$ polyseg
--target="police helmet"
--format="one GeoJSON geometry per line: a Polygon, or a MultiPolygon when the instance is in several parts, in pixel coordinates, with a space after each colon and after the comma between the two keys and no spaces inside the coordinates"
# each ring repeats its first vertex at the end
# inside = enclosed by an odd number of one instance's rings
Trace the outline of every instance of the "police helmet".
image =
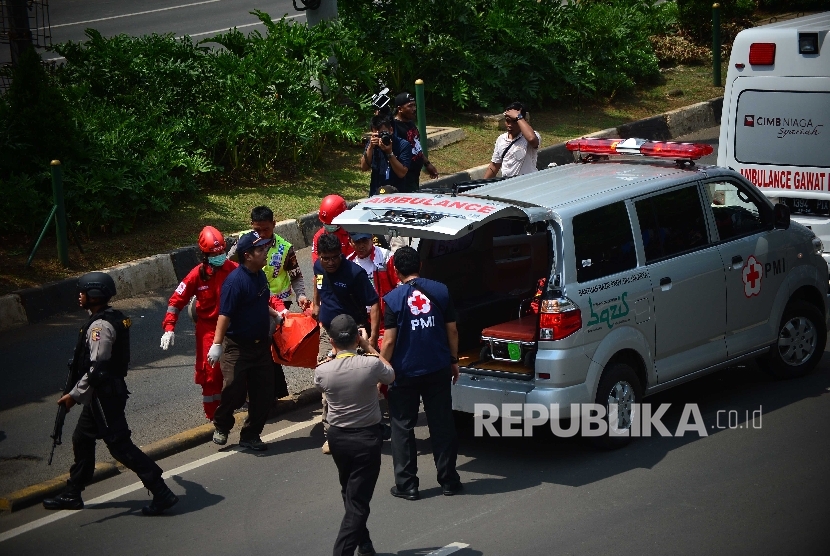
{"type": "Polygon", "coordinates": [[[78,291],[81,293],[86,293],[89,297],[104,298],[108,299],[116,294],[115,282],[110,275],[103,272],[91,272],[80,276],[78,283],[78,291]]]}

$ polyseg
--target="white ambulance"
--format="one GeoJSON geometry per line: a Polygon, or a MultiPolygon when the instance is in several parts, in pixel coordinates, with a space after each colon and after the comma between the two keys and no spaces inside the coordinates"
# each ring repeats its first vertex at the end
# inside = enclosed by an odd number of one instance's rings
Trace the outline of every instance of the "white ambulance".
{"type": "Polygon", "coordinates": [[[825,245],[824,257],[830,264],[830,43],[827,36],[830,29],[830,11],[818,14],[774,23],[742,31],[735,39],[727,74],[717,164],[737,171],[762,190],[773,203],[780,202],[789,206],[793,219],[813,230],[825,245]]]}

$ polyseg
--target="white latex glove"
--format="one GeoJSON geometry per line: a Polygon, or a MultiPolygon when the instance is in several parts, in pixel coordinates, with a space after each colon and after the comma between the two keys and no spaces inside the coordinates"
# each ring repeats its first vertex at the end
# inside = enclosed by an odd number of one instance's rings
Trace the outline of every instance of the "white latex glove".
{"type": "Polygon", "coordinates": [[[223,348],[222,344],[218,344],[214,343],[209,350],[207,357],[208,362],[211,366],[215,366],[223,353],[223,348]]]}
{"type": "Polygon", "coordinates": [[[311,304],[311,302],[306,296],[302,295],[301,295],[297,298],[297,302],[301,309],[304,310],[308,308],[311,304]]]}
{"type": "Polygon", "coordinates": [[[160,347],[166,351],[170,347],[174,345],[175,341],[175,336],[174,331],[166,331],[161,338],[160,347]]]}

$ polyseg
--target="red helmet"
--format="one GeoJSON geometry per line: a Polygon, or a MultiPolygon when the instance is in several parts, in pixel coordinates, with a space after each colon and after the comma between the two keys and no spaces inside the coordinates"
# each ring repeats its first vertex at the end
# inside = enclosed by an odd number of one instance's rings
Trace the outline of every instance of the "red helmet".
{"type": "Polygon", "coordinates": [[[215,228],[211,226],[205,226],[200,233],[198,243],[200,250],[204,253],[214,255],[222,253],[225,251],[226,244],[222,234],[215,228]]]}
{"type": "Polygon", "coordinates": [[[347,210],[347,205],[345,200],[338,195],[328,195],[322,200],[319,211],[319,218],[325,225],[330,225],[335,217],[347,210]]]}

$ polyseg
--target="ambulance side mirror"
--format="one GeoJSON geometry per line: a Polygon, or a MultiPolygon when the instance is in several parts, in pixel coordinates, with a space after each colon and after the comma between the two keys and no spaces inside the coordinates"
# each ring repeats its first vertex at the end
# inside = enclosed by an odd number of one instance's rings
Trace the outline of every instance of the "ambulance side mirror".
{"type": "Polygon", "coordinates": [[[790,227],[790,210],[788,206],[782,203],[776,203],[774,206],[774,228],[786,230],[790,227]]]}

